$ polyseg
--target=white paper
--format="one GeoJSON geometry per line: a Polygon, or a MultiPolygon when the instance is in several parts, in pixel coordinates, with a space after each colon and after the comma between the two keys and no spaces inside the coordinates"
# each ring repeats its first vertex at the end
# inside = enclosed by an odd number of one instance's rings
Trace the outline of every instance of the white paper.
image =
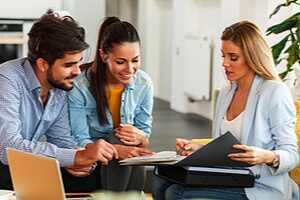
{"type": "Polygon", "coordinates": [[[16,199],[14,195],[14,191],[8,190],[0,190],[0,200],[14,200],[16,199]]]}
{"type": "Polygon", "coordinates": [[[176,162],[186,157],[177,155],[175,151],[160,151],[162,152],[158,152],[153,155],[142,156],[129,158],[122,160],[121,160],[118,162],[122,165],[123,164],[129,165],[130,164],[143,164],[167,162],[176,162]]]}

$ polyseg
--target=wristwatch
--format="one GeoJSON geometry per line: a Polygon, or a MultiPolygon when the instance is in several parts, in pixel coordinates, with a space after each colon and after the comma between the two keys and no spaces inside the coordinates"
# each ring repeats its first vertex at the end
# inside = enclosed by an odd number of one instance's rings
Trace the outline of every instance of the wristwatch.
{"type": "Polygon", "coordinates": [[[97,166],[97,162],[95,162],[92,166],[91,171],[90,169],[89,175],[93,173],[93,172],[97,166]]]}
{"type": "Polygon", "coordinates": [[[280,159],[280,155],[277,153],[279,152],[273,151],[275,155],[275,157],[274,161],[273,161],[271,166],[275,168],[277,168],[279,165],[280,159]]]}

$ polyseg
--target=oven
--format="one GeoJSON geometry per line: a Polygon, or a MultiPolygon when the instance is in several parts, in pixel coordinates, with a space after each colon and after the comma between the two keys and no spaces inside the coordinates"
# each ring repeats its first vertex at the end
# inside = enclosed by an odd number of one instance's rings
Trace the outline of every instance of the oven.
{"type": "Polygon", "coordinates": [[[32,21],[26,21],[19,19],[4,19],[0,18],[0,64],[6,61],[17,58],[22,57],[26,57],[27,53],[27,33],[29,28],[28,24],[32,25],[32,21]]]}

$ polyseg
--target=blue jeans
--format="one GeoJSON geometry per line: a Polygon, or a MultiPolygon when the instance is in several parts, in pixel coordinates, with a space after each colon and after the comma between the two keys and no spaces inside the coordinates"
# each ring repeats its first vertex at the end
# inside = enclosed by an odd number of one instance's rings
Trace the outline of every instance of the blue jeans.
{"type": "Polygon", "coordinates": [[[208,199],[237,200],[246,200],[248,199],[245,193],[244,188],[216,187],[208,187],[190,186],[178,184],[175,183],[157,176],[154,176],[153,185],[153,198],[156,200],[176,200],[183,199],[204,198],[208,199]]]}
{"type": "Polygon", "coordinates": [[[123,191],[142,191],[143,189],[146,177],[146,171],[144,166],[121,166],[116,159],[112,159],[114,160],[109,161],[109,164],[105,166],[101,166],[100,177],[101,175],[101,189],[103,190],[116,191],[116,192],[123,191]]]}
{"type": "MultiPolygon", "coordinates": [[[[101,189],[103,190],[116,191],[116,192],[123,191],[142,191],[145,183],[146,175],[146,171],[144,166],[123,166],[119,164],[117,159],[112,159],[108,164],[109,165],[101,166],[100,176],[101,178],[101,189]]],[[[116,137],[114,132],[112,130],[111,134],[110,132],[105,140],[112,144],[117,144],[124,145],[120,140],[120,139],[116,137]]]]}

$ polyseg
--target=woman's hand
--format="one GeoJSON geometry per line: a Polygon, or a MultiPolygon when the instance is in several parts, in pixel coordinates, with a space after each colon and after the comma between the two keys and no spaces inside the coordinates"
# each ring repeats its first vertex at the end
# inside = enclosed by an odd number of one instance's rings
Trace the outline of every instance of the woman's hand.
{"type": "Polygon", "coordinates": [[[116,134],[115,134],[125,145],[134,146],[144,147],[148,146],[149,141],[148,140],[146,137],[146,134],[141,130],[131,125],[125,124],[120,124],[119,127],[114,130],[116,134]]]}
{"type": "Polygon", "coordinates": [[[148,149],[144,148],[137,147],[133,146],[127,146],[115,144],[113,144],[114,146],[117,150],[119,158],[119,160],[122,160],[128,158],[140,156],[149,155],[153,155],[154,153],[154,152],[148,149]]]}
{"type": "Polygon", "coordinates": [[[271,151],[267,150],[252,146],[240,145],[233,145],[233,148],[238,149],[244,150],[246,152],[242,153],[233,153],[228,155],[229,158],[236,161],[245,162],[252,165],[258,164],[262,163],[271,164],[275,158],[275,154],[271,151]]]}
{"type": "Polygon", "coordinates": [[[176,152],[180,151],[183,147],[184,149],[185,150],[181,152],[180,155],[183,156],[187,156],[191,154],[202,147],[203,147],[203,145],[195,143],[185,139],[180,138],[176,138],[175,140],[176,146],[176,152]]]}

